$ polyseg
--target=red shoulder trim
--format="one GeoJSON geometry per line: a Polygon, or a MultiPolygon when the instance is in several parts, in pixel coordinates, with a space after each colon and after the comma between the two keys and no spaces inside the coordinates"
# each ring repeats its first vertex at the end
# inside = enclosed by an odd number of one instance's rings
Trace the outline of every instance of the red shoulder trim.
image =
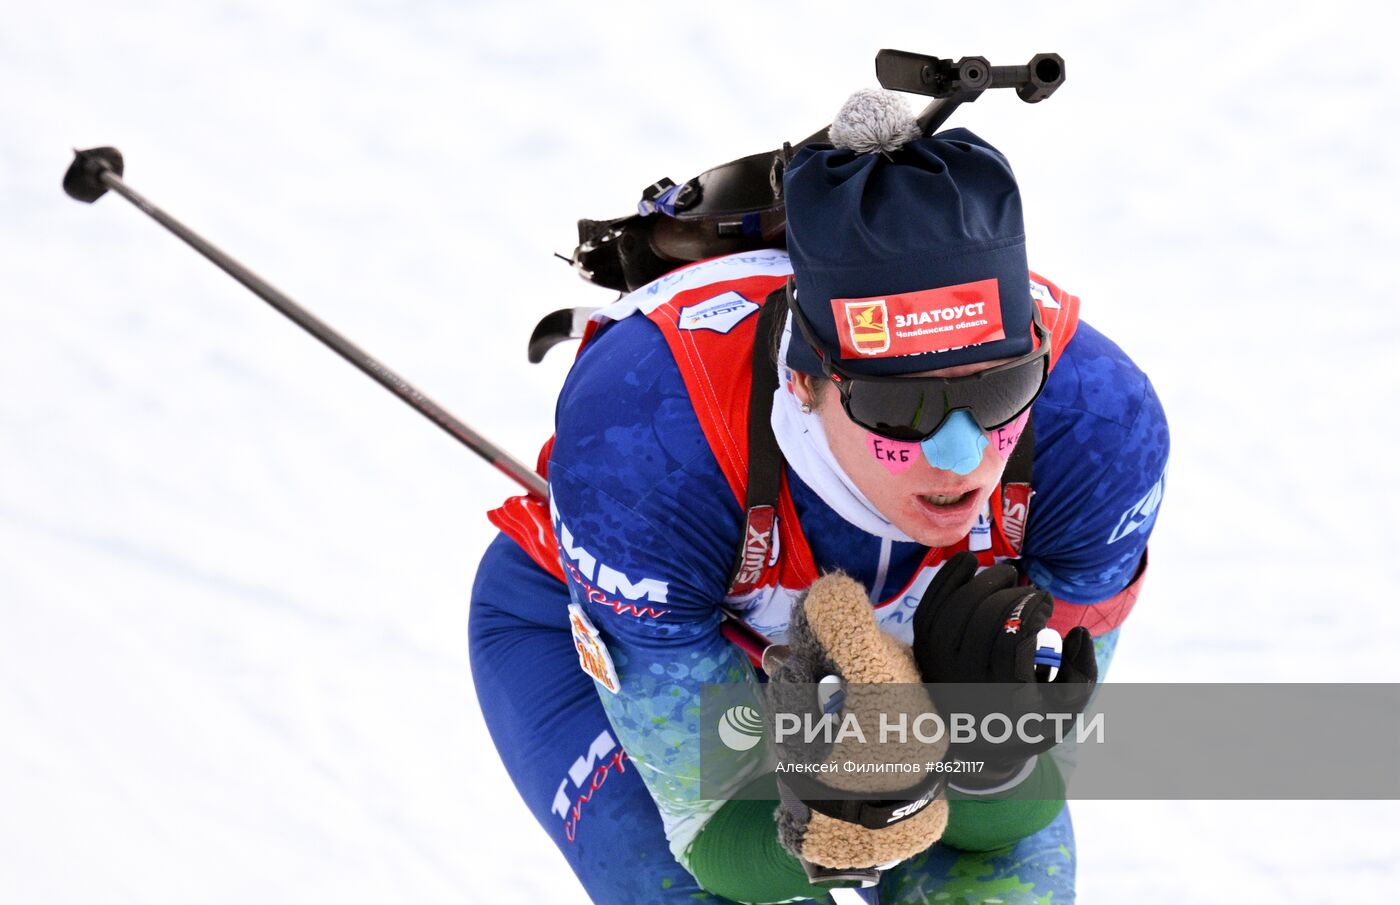
{"type": "Polygon", "coordinates": [[[491,523],[514,540],[530,557],[538,565],[561,582],[565,580],[547,503],[533,496],[522,495],[509,498],[499,508],[488,511],[487,516],[491,523]]]}
{"type": "MultiPolygon", "coordinates": [[[[565,580],[547,502],[528,495],[509,497],[499,508],[488,511],[487,517],[491,523],[514,540],[538,565],[561,582],[565,580]]],[[[542,447],[537,459],[536,472],[546,479],[554,440],[552,435],[542,447]]]]}
{"type": "Polygon", "coordinates": [[[1137,572],[1132,582],[1120,593],[1104,601],[1092,604],[1077,604],[1055,598],[1055,607],[1047,626],[1063,635],[1076,626],[1085,626],[1094,638],[1103,635],[1119,627],[1125,620],[1134,607],[1142,588],[1147,570],[1147,554],[1145,550],[1137,572]]]}

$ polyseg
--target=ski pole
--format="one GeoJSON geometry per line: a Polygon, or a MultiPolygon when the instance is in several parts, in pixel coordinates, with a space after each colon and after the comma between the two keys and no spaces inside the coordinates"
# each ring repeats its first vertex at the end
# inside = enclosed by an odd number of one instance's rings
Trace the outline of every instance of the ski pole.
{"type": "Polygon", "coordinates": [[[270,305],[523,487],[533,496],[547,500],[548,485],[538,474],[456,418],[401,377],[228,255],[127,186],[122,179],[124,164],[120,152],[111,146],[75,151],[75,158],[63,179],[63,188],[70,197],[89,204],[97,200],[110,188],[167,229],[270,305]]]}

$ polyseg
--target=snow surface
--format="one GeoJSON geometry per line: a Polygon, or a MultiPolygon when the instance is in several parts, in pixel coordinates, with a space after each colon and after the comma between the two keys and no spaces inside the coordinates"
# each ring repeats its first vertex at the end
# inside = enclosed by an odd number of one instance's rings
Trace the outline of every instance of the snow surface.
{"type": "MultiPolygon", "coordinates": [[[[868,16],[838,5],[446,2],[0,2],[0,736],[0,903],[582,902],[568,868],[516,798],[481,723],[466,659],[467,595],[477,559],[492,533],[482,514],[513,486],[116,197],[83,207],[58,189],[71,148],[113,143],[126,154],[129,184],[230,251],[492,438],[529,460],[547,432],[568,352],[528,366],[524,340],[545,311],[609,300],[549,255],[572,248],[575,218],[621,215],[644,185],[801,137],[827,121],[852,89],[873,86],[873,52],[884,46],[1013,62],[1045,49],[1067,57],[1068,84],[1040,107],[991,94],[957,116],[1009,153],[1025,187],[1032,265],[1085,298],[1085,313],[1149,370],[1173,420],[1174,456],[1148,593],[1125,633],[1111,678],[1121,681],[1397,681],[1395,412],[1400,392],[1394,333],[1400,99],[1391,16],[1380,3],[1185,3],[881,4],[868,16]]],[[[1084,903],[1337,902],[1389,898],[1400,879],[1400,805],[1383,803],[1081,803],[1074,805],[1084,903]]]]}

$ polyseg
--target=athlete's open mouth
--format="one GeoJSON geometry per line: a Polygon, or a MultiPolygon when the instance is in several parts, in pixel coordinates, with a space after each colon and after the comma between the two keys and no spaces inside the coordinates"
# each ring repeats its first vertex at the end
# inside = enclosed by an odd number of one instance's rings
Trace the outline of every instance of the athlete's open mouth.
{"type": "Polygon", "coordinates": [[[947,507],[955,507],[966,502],[975,491],[970,490],[960,494],[940,495],[920,495],[920,500],[932,506],[947,507]]]}

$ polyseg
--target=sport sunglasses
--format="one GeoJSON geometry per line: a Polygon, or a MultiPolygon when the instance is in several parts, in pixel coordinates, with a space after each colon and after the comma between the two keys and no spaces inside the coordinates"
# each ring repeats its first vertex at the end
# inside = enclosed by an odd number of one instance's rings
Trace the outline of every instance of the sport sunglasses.
{"type": "Polygon", "coordinates": [[[789,278],[786,291],[787,304],[802,335],[820,359],[825,373],[838,389],[844,411],[852,421],[870,431],[902,442],[921,442],[933,436],[953,412],[966,409],[985,432],[1009,424],[1029,408],[1042,391],[1049,373],[1051,338],[1034,307],[1032,314],[1037,347],[1022,357],[970,375],[955,377],[866,376],[849,373],[831,361],[816,338],[816,332],[796,303],[794,281],[789,278]]]}

